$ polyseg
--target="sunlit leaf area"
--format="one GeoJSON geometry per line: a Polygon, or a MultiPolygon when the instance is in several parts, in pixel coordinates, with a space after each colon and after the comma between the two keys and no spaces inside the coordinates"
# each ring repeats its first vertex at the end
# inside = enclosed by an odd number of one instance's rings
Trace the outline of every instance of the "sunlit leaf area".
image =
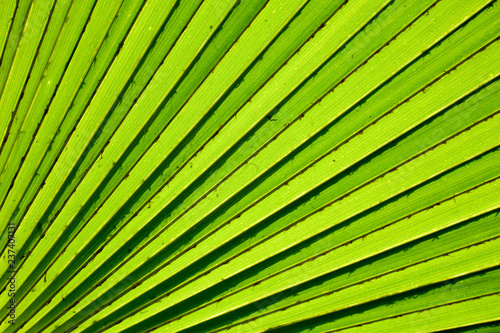
{"type": "Polygon", "coordinates": [[[0,0],[0,332],[98,332],[283,333],[500,332],[500,1],[492,0],[0,0]]]}

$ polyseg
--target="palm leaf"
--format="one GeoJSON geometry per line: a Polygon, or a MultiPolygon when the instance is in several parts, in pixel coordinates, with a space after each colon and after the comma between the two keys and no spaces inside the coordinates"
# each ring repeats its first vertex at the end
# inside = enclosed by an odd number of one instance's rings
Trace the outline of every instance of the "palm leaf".
{"type": "Polygon", "coordinates": [[[356,0],[352,1],[292,0],[133,0],[0,1],[0,223],[3,255],[1,299],[3,332],[338,332],[493,332],[498,328],[500,300],[500,148],[500,4],[494,0],[356,0]]]}

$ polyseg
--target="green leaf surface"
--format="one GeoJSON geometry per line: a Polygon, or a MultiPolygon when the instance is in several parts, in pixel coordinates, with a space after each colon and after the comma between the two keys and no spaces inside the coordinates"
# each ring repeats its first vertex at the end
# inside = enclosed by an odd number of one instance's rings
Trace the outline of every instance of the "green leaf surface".
{"type": "Polygon", "coordinates": [[[500,203],[500,3],[495,0],[167,0],[36,0],[28,1],[0,1],[0,219],[2,259],[0,265],[0,331],[5,332],[419,332],[495,332],[498,326],[500,203]]]}

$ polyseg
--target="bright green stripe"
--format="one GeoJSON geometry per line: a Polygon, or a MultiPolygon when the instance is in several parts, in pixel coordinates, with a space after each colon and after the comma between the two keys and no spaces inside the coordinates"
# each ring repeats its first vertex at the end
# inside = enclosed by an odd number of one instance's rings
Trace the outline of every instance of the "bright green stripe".
{"type": "MultiPolygon", "coordinates": [[[[95,11],[100,13],[101,17],[98,15],[93,15],[79,44],[74,56],[79,62],[72,61],[69,66],[62,83],[54,100],[49,111],[49,114],[42,125],[40,132],[45,133],[46,140],[51,140],[50,133],[54,133],[62,119],[68,107],[71,103],[72,97],[76,91],[83,77],[81,73],[85,73],[90,65],[94,56],[98,49],[114,16],[120,5],[120,1],[101,1],[96,6],[95,11]],[[101,18],[106,16],[106,21],[101,18]],[[57,112],[54,116],[53,112],[57,112]]],[[[25,170],[21,169],[21,174],[26,173],[24,186],[34,173],[39,162],[39,154],[43,154],[49,146],[47,141],[43,141],[43,143],[31,148],[32,155],[28,155],[27,164],[29,163],[31,169],[25,170]],[[33,162],[33,155],[35,155],[37,160],[33,162]],[[31,161],[28,160],[32,157],[31,161]]],[[[17,200],[23,195],[17,194],[16,198],[17,200]]],[[[24,188],[18,189],[23,192],[24,188]]],[[[48,84],[52,81],[47,81],[48,84]]]]}
{"type": "MultiPolygon", "coordinates": [[[[359,311],[354,311],[347,313],[332,314],[327,323],[321,325],[322,320],[306,328],[299,323],[297,328],[293,327],[283,327],[282,332],[323,332],[359,324],[425,308],[497,291],[499,290],[498,269],[492,273],[480,274],[459,281],[453,280],[442,287],[438,286],[427,291],[417,290],[409,295],[405,294],[395,296],[388,302],[382,301],[373,305],[368,304],[359,311]]],[[[494,215],[477,221],[473,221],[448,233],[435,235],[440,238],[432,238],[413,246],[399,250],[396,255],[387,256],[381,261],[368,262],[362,267],[355,270],[354,275],[360,270],[365,272],[366,277],[372,277],[400,267],[397,260],[410,264],[416,262],[415,257],[426,258],[445,253],[458,247],[463,247],[487,239],[487,235],[498,236],[498,227],[492,232],[481,232],[481,236],[473,236],[479,228],[486,230],[491,226],[486,223],[494,223],[498,226],[498,221],[494,215]],[[416,253],[421,250],[424,254],[416,253]],[[406,254],[409,258],[404,258],[406,254]]],[[[324,291],[333,290],[334,285],[328,280],[320,290],[315,290],[314,294],[309,292],[301,297],[292,297],[296,300],[304,299],[319,295],[324,291]]],[[[343,273],[342,277],[344,281],[340,281],[340,276],[336,276],[332,281],[341,287],[349,285],[351,281],[359,281],[359,277],[355,280],[343,273]]],[[[292,305],[293,301],[289,300],[287,305],[292,305]]]]}
{"type": "MultiPolygon", "coordinates": [[[[86,72],[87,72],[122,2],[118,0],[103,0],[96,3],[94,11],[98,15],[92,15],[90,20],[85,27],[85,31],[79,41],[78,46],[68,67],[65,71],[57,92],[53,99],[39,131],[42,135],[38,135],[36,140],[33,143],[17,178],[15,185],[10,194],[16,202],[20,200],[29,182],[35,173],[36,169],[40,162],[40,158],[48,149],[52,140],[70,105],[86,72]]],[[[66,38],[71,39],[79,36],[83,27],[78,25],[79,20],[69,20],[69,29],[73,32],[66,35],[66,38]]],[[[9,218],[14,212],[15,205],[11,205],[9,210],[2,210],[2,217],[9,218]]],[[[48,79],[44,82],[46,86],[56,85],[58,82],[48,79]]],[[[59,71],[65,69],[58,67],[59,71]]]]}
{"type": "MultiPolygon", "coordinates": [[[[172,201],[172,199],[178,195],[196,179],[192,174],[194,171],[196,176],[202,175],[220,156],[228,147],[222,147],[223,145],[227,146],[228,141],[224,141],[216,136],[216,140],[209,142],[210,144],[217,141],[217,146],[210,149],[206,147],[185,167],[181,174],[175,178],[169,183],[168,188],[164,188],[153,200],[150,206],[155,210],[152,212],[143,212],[147,215],[140,215],[142,221],[149,221],[172,201]],[[212,154],[216,151],[217,155],[212,154]],[[189,177],[183,174],[189,174],[189,177]]],[[[342,45],[347,37],[354,33],[350,26],[344,27],[340,25],[338,27],[330,24],[320,32],[324,33],[321,43],[329,41],[333,44],[337,44],[342,45]],[[339,39],[334,42],[329,39],[334,37],[339,39]]],[[[172,218],[176,225],[180,224],[184,226],[183,231],[186,231],[186,227],[194,225],[198,220],[201,215],[199,210],[190,210],[188,216],[182,217],[182,222],[177,221],[173,215],[172,218]]],[[[328,56],[333,51],[327,48],[327,53],[322,55],[319,62],[315,60],[318,55],[312,56],[306,52],[301,50],[300,54],[293,58],[295,62],[297,57],[308,57],[306,62],[312,66],[319,66],[328,56]]],[[[215,208],[227,197],[226,193],[219,190],[216,199],[214,193],[207,198],[211,204],[211,208],[215,208]]],[[[232,162],[235,167],[242,163],[247,163],[246,159],[254,152],[255,146],[254,144],[250,150],[248,146],[247,151],[240,153],[243,155],[238,157],[237,163],[232,162]]],[[[281,72],[292,72],[293,65],[290,60],[284,68],[279,73],[281,78],[278,82],[270,81],[274,85],[278,86],[283,83],[283,76],[286,76],[281,72]]],[[[245,176],[249,176],[250,180],[254,180],[259,174],[255,174],[255,164],[245,168],[245,176]]],[[[214,186],[218,187],[218,182],[226,172],[233,171],[231,167],[227,167],[222,171],[218,171],[222,175],[211,181],[209,189],[214,186]]],[[[274,128],[267,129],[267,133],[263,129],[262,134],[270,138],[283,127],[282,123],[274,128]]],[[[347,21],[359,12],[355,6],[345,13],[344,19],[347,21]]],[[[190,202],[196,203],[196,209],[206,209],[206,206],[195,202],[199,197],[206,193],[202,192],[196,194],[190,202]]],[[[239,178],[237,181],[239,188],[243,187],[248,184],[249,180],[239,178]]],[[[261,111],[254,107],[250,107],[247,112],[254,114],[261,111]]],[[[311,50],[315,49],[313,45],[307,44],[301,49],[311,50]]],[[[190,205],[177,208],[176,216],[190,205]]],[[[303,80],[303,75],[296,74],[297,76],[293,77],[294,80],[303,80]]],[[[258,97],[253,97],[251,104],[246,104],[246,107],[259,103],[254,99],[258,97]]],[[[297,108],[292,113],[298,116],[301,110],[297,108]]],[[[285,98],[289,92],[287,86],[285,92],[281,98],[285,98]]],[[[235,133],[241,133],[243,129],[239,128],[238,130],[234,130],[235,133]]],[[[277,102],[272,98],[265,102],[277,102]]],[[[266,171],[267,166],[263,166],[260,170],[266,171]]],[[[243,116],[239,114],[234,119],[236,120],[243,116]]],[[[316,42],[316,37],[311,41],[316,42]]],[[[368,16],[362,18],[368,20],[368,16]]],[[[263,91],[267,90],[267,87],[264,87],[263,91]]],[[[259,144],[264,145],[265,141],[259,144]]],[[[223,127],[222,131],[227,130],[223,127]]],[[[138,220],[137,225],[141,224],[138,220]]],[[[161,228],[157,227],[158,232],[161,228]]],[[[330,22],[335,21],[333,18],[330,22]]],[[[271,107],[268,111],[273,110],[271,107]]],[[[206,199],[201,202],[205,203],[206,199]]],[[[238,173],[239,176],[243,173],[238,173]]],[[[232,140],[229,142],[236,142],[232,140]]],[[[238,179],[233,177],[231,179],[238,179]]],[[[322,88],[326,90],[328,88],[322,88]]]]}
{"type": "MultiPolygon", "coordinates": [[[[434,122],[434,129],[429,129],[429,135],[425,131],[421,131],[422,133],[420,137],[415,137],[413,142],[409,143],[403,142],[401,143],[402,147],[406,144],[408,148],[415,147],[421,148],[428,147],[431,142],[428,137],[432,135],[436,140],[437,138],[436,134],[441,136],[446,134],[443,132],[441,123],[434,122]]],[[[463,113],[463,108],[467,106],[469,107],[480,108],[480,106],[478,105],[471,106],[469,101],[464,104],[460,104],[458,108],[454,112],[447,121],[454,123],[452,124],[458,123],[456,124],[463,127],[460,128],[464,128],[464,126],[468,126],[470,120],[467,120],[462,117],[463,113]]],[[[247,242],[237,247],[235,251],[232,251],[219,260],[223,261],[231,256],[231,253],[236,253],[242,249],[247,246],[247,242]]],[[[295,167],[297,167],[297,163],[300,167],[300,160],[294,157],[293,161],[287,164],[291,165],[295,164],[295,167]]],[[[497,105],[496,99],[492,99],[487,102],[491,105],[489,107],[497,105]]],[[[283,175],[287,174],[282,166],[280,170],[279,175],[283,175]]],[[[312,159],[306,154],[304,154],[304,160],[310,161],[312,159]]],[[[488,109],[481,109],[487,112],[485,115],[493,110],[486,108],[488,109]]],[[[321,140],[326,142],[327,147],[329,143],[325,139],[325,137],[322,137],[321,140]]],[[[237,206],[231,210],[238,212],[239,207],[237,206]]],[[[373,167],[367,165],[368,169],[373,172],[373,167]]],[[[345,188],[347,189],[351,188],[352,184],[348,184],[345,188]]],[[[394,152],[393,156],[397,156],[401,152],[394,152]]],[[[374,162],[377,166],[382,165],[381,162],[374,162]]],[[[210,199],[212,204],[216,198],[212,197],[210,199]]],[[[311,205],[315,205],[317,204],[312,202],[307,204],[307,206],[311,205]]],[[[485,92],[486,93],[494,88],[488,88],[485,92]]],[[[252,203],[254,199],[249,199],[248,203],[252,203]]],[[[479,120],[482,116],[478,114],[476,115],[480,118],[475,118],[479,120]]],[[[218,198],[222,197],[220,191],[218,194],[218,198]]],[[[390,164],[386,164],[388,165],[387,169],[391,168],[390,164]]],[[[261,234],[265,235],[268,229],[261,234]]],[[[313,151],[309,149],[305,153],[313,151]]],[[[236,214],[230,211],[229,214],[236,214]]],[[[225,216],[230,216],[232,215],[225,214],[225,216]]],[[[430,62],[434,63],[431,58],[430,62]]],[[[338,184],[335,188],[339,188],[338,184]]],[[[256,242],[256,240],[252,240],[252,242],[256,242]]],[[[340,126],[339,130],[343,129],[340,126]]],[[[471,112],[467,114],[472,115],[471,112]]],[[[359,172],[355,175],[359,175],[359,172]]],[[[343,191],[338,193],[344,193],[343,191]]],[[[460,35],[456,37],[461,37],[460,35]]],[[[334,130],[330,132],[335,132],[334,130]]],[[[362,170],[357,170],[358,172],[362,170]]],[[[443,57],[439,57],[440,59],[443,57]]],[[[477,22],[480,23],[482,22],[477,22]]],[[[453,133],[455,132],[450,132],[453,133]]],[[[436,142],[438,141],[433,141],[436,142]]],[[[331,148],[331,143],[330,146],[331,148]]]]}
{"type": "MultiPolygon", "coordinates": [[[[277,155],[265,166],[257,166],[252,162],[253,170],[249,170],[236,182],[232,182],[234,186],[231,192],[222,192],[218,191],[221,182],[225,182],[224,177],[246,164],[251,157],[282,130],[297,118],[334,84],[340,81],[345,74],[351,71],[363,60],[384,43],[385,39],[381,38],[377,43],[367,43],[368,36],[352,46],[349,42],[341,52],[342,56],[335,55],[322,65],[321,74],[313,73],[299,90],[291,92],[286,101],[281,104],[278,111],[265,117],[274,121],[263,121],[251,136],[243,137],[238,143],[237,149],[220,159],[212,166],[211,170],[200,176],[203,182],[198,181],[198,185],[193,191],[185,190],[177,196],[190,195],[179,205],[169,204],[160,214],[169,213],[169,224],[175,222],[180,218],[185,221],[186,225],[193,225],[197,223],[236,195],[249,184],[267,171],[270,166],[277,163],[282,155],[277,155]],[[179,217],[188,210],[189,217],[179,217]],[[356,55],[356,59],[352,58],[351,52],[356,55]],[[203,203],[210,202],[208,206],[203,203]]],[[[371,25],[366,28],[371,37],[380,34],[388,39],[405,24],[391,21],[390,29],[385,26],[379,29],[370,29],[371,25]]],[[[384,10],[381,17],[376,21],[387,22],[387,16],[399,14],[389,10],[384,10]]],[[[155,234],[165,228],[165,222],[155,227],[155,234]]],[[[249,202],[256,200],[258,196],[252,199],[248,198],[249,202]]],[[[295,167],[301,163],[294,160],[295,167]]],[[[313,151],[307,162],[312,160],[313,151]]],[[[417,11],[421,7],[417,7],[413,10],[417,11]]],[[[217,225],[214,220],[213,227],[217,225]]],[[[229,178],[230,182],[235,178],[229,178]]]]}

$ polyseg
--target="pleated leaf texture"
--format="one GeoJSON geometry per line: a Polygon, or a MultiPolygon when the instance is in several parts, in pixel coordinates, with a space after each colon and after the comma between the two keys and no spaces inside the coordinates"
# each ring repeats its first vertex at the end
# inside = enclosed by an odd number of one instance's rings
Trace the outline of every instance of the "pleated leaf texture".
{"type": "Polygon", "coordinates": [[[5,0],[0,2],[0,221],[2,249],[0,291],[1,332],[282,332],[500,332],[500,1],[478,0],[5,0]]]}

